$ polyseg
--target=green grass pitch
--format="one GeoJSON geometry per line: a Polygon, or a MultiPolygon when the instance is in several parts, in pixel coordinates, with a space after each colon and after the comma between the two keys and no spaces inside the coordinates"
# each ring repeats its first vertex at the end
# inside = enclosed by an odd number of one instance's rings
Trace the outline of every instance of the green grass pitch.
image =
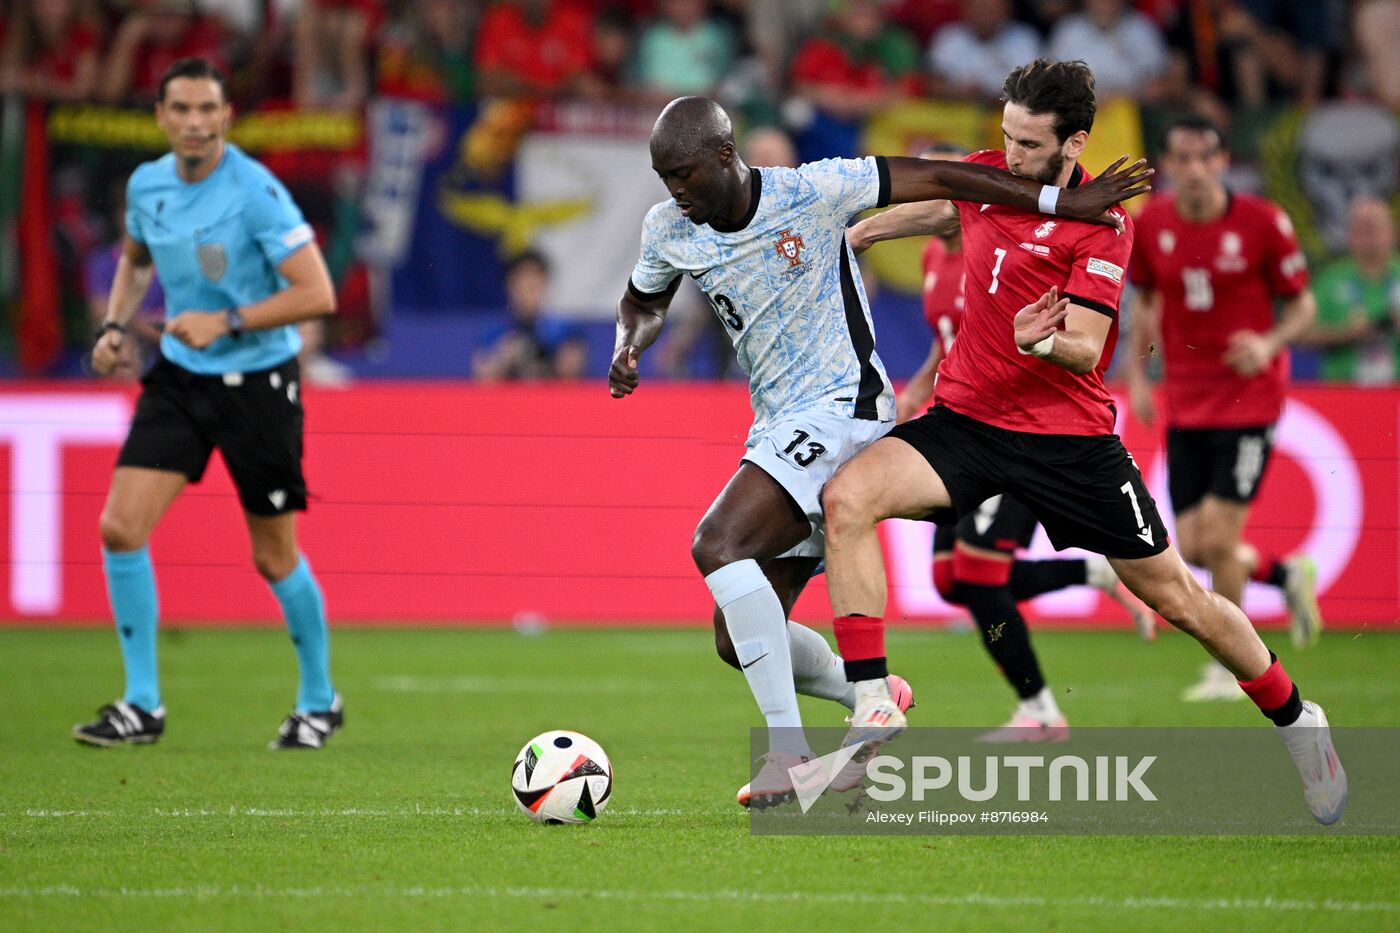
{"type": "MultiPolygon", "coordinates": [[[[532,638],[504,630],[350,629],[334,633],[333,665],[347,708],[347,727],[323,752],[272,753],[264,748],[292,701],[295,662],[284,635],[273,628],[167,631],[160,641],[169,729],[158,746],[101,750],[77,746],[68,729],[120,692],[116,638],[106,630],[0,629],[0,930],[323,929],[872,929],[1347,929],[1400,929],[1400,838],[1044,837],[752,838],[733,794],[747,776],[747,730],[759,719],[741,677],[714,658],[708,631],[556,628],[532,638]],[[577,728],[600,741],[613,759],[617,781],[609,808],[592,826],[544,828],[524,820],[510,799],[508,775],[515,752],[532,735],[551,728],[577,728]]],[[[1176,699],[1204,658],[1190,640],[1171,633],[1146,646],[1124,632],[1041,632],[1036,639],[1049,678],[1072,725],[1267,725],[1247,703],[1189,706],[1176,699]]],[[[1400,634],[1337,632],[1312,651],[1294,652],[1278,634],[1270,639],[1306,692],[1323,702],[1336,725],[1400,726],[1400,634]]],[[[902,629],[890,636],[891,657],[919,692],[914,725],[996,725],[1013,701],[972,635],[902,629]]],[[[808,723],[838,725],[838,707],[804,699],[808,723]]]]}

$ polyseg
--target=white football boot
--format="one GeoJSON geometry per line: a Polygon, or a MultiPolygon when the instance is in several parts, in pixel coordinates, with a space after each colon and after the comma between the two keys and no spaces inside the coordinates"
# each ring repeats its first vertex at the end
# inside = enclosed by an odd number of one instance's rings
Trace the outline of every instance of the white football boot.
{"type": "Polygon", "coordinates": [[[1341,818],[1348,796],[1347,777],[1335,750],[1330,734],[1330,726],[1324,712],[1316,703],[1304,700],[1302,713],[1297,721],[1289,726],[1275,727],[1285,743],[1303,781],[1305,802],[1315,819],[1321,824],[1330,825],[1341,818]]]}

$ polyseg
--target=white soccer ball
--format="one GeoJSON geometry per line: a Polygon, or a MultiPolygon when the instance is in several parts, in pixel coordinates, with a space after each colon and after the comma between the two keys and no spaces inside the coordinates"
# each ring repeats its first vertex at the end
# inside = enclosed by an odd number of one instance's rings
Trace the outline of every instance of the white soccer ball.
{"type": "Polygon", "coordinates": [[[537,822],[552,824],[591,822],[605,807],[611,795],[613,778],[611,764],[605,752],[595,741],[575,731],[558,730],[541,734],[526,744],[517,757],[512,772],[512,790],[516,803],[525,814],[537,822]]]}

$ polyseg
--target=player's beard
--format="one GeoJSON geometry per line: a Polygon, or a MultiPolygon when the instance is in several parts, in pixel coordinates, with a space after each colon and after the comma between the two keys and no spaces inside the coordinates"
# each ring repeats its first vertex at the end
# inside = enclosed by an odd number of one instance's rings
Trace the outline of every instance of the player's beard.
{"type": "Polygon", "coordinates": [[[1034,180],[1044,185],[1056,185],[1066,160],[1065,156],[1062,151],[1057,150],[1051,154],[1045,167],[1034,176],[1034,180]]]}

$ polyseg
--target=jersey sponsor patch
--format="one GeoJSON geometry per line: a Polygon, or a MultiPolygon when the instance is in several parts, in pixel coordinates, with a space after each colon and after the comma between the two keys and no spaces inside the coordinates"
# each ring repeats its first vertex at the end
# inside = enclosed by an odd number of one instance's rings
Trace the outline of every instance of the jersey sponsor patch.
{"type": "Polygon", "coordinates": [[[1098,275],[1108,278],[1117,284],[1121,284],[1124,269],[1116,264],[1097,258],[1089,258],[1086,267],[1086,273],[1098,275]]]}
{"type": "Polygon", "coordinates": [[[313,231],[310,225],[304,223],[293,228],[285,233],[282,238],[284,245],[289,248],[294,248],[309,242],[313,239],[314,235],[313,231]]]}

